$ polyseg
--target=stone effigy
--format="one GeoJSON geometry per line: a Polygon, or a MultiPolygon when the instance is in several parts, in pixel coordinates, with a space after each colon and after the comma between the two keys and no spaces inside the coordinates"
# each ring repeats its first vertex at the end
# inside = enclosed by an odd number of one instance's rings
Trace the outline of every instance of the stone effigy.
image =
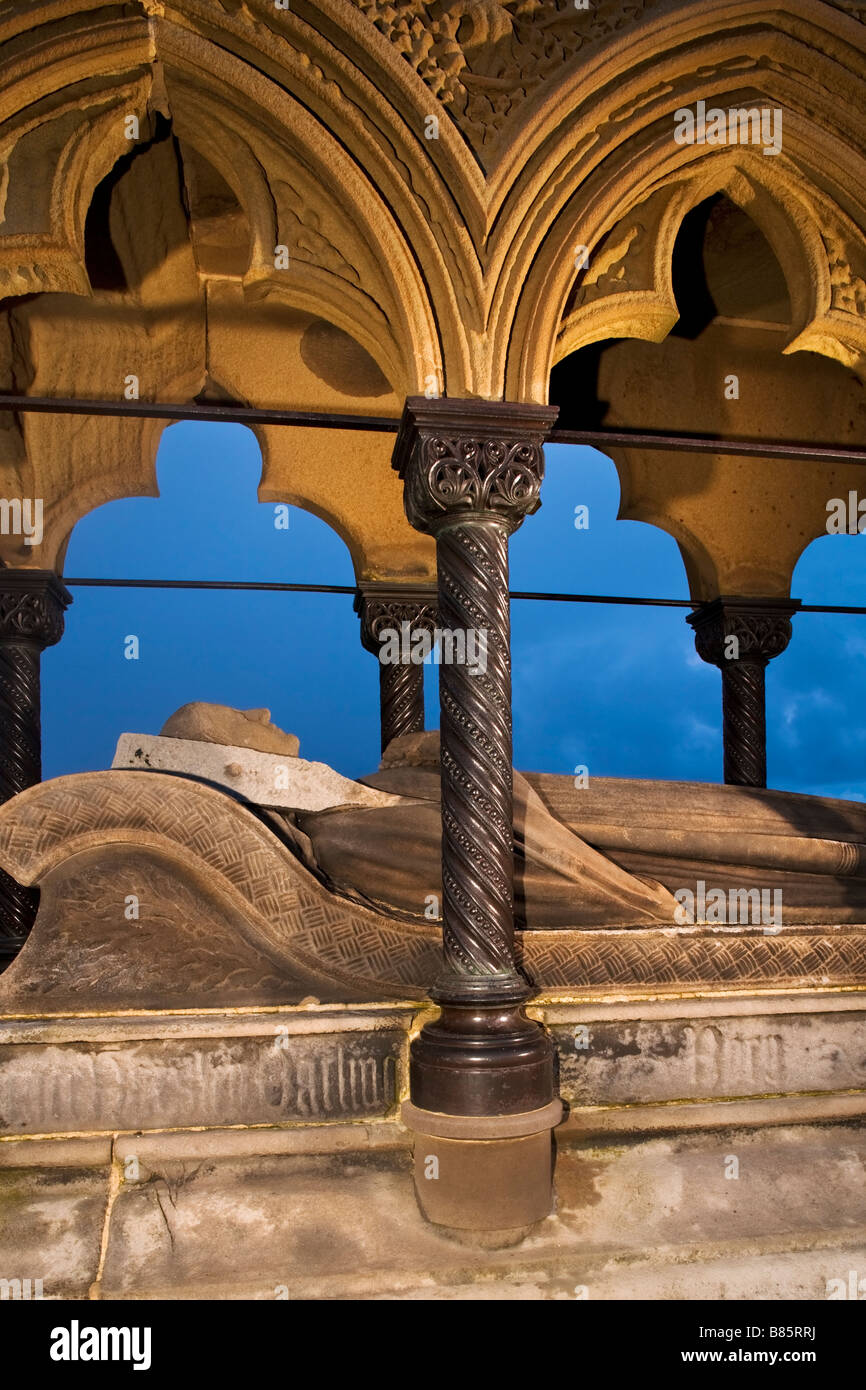
{"type": "MultiPolygon", "coordinates": [[[[330,771],[325,807],[307,791],[284,792],[295,808],[278,811],[243,802],[226,771],[222,787],[202,779],[199,755],[207,747],[228,767],[240,751],[171,736],[152,742],[177,745],[177,763],[195,746],[187,771],[114,770],[70,775],[35,786],[0,808],[0,864],[21,883],[40,887],[40,910],[30,939],[0,981],[0,1012],[11,1013],[86,1007],[202,1007],[423,998],[440,962],[437,738],[425,734],[394,742],[379,772],[355,784],[330,771]]],[[[545,996],[593,987],[616,990],[842,986],[866,983],[865,808],[850,803],[742,788],[600,779],[578,792],[569,777],[516,774],[515,821],[517,948],[520,967],[545,996]],[[782,921],[682,920],[682,892],[702,883],[706,902],[714,890],[782,892],[782,921]]],[[[287,758],[301,779],[313,764],[287,758]]]]}
{"type": "Polygon", "coordinates": [[[240,710],[227,706],[204,702],[191,702],[181,707],[167,719],[161,731],[162,736],[215,744],[237,746],[289,757],[297,757],[299,752],[299,740],[296,735],[286,733],[272,722],[269,710],[264,708],[240,710]]]}

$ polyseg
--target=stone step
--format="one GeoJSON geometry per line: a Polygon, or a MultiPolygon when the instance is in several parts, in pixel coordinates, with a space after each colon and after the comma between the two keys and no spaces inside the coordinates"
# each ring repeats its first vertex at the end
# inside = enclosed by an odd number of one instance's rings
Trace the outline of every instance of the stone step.
{"type": "Polygon", "coordinates": [[[866,1125],[852,1122],[673,1135],[665,1138],[561,1146],[556,1165],[556,1211],[513,1248],[491,1249],[471,1238],[457,1240],[424,1222],[417,1210],[406,1147],[388,1145],[381,1128],[353,1127],[357,1148],[339,1151],[213,1157],[195,1150],[190,1136],[170,1137],[137,1156],[133,1137],[114,1144],[111,1162],[87,1168],[18,1166],[0,1169],[0,1278],[42,1279],[46,1298],[574,1299],[816,1299],[866,1295],[866,1125]]]}

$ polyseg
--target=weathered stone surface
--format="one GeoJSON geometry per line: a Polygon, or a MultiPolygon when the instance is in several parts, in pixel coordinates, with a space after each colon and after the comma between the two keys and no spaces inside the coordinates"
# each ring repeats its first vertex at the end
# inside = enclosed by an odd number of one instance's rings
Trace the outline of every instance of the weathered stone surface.
{"type": "Polygon", "coordinates": [[[30,1167],[0,1169],[0,1301],[17,1297],[14,1286],[6,1290],[1,1281],[30,1280],[30,1298],[38,1297],[36,1281],[41,1279],[41,1296],[46,1299],[85,1298],[98,1273],[102,1235],[108,1199],[109,1167],[107,1163],[99,1167],[84,1169],[72,1166],[35,1170],[30,1167]]]}
{"type": "Polygon", "coordinates": [[[440,737],[438,729],[400,735],[392,740],[384,751],[380,765],[381,770],[406,767],[439,767],[440,757],[440,737]]]}
{"type": "Polygon", "coordinates": [[[590,1006],[584,1016],[576,1009],[573,1025],[554,1024],[552,1031],[559,1051],[561,1094],[572,1105],[648,1105],[659,1102],[826,1092],[860,1091],[866,1102],[866,1013],[773,1015],[667,1020],[593,1021],[590,1006]]]}
{"type": "Polygon", "coordinates": [[[259,751],[247,746],[223,744],[174,736],[170,737],[125,733],[120,735],[112,764],[112,768],[139,768],[153,771],[180,772],[215,783],[251,803],[271,808],[319,811],[342,805],[375,807],[399,804],[400,797],[376,791],[343,777],[325,764],[303,760],[293,754],[259,751]]]}
{"type": "MultiPolygon", "coordinates": [[[[327,1124],[389,1118],[404,1090],[407,1039],[421,1021],[412,1006],[325,1006],[314,1001],[284,1009],[235,1010],[230,1020],[192,1011],[178,1016],[156,1013],[143,1020],[107,1016],[97,1019],[0,1019],[0,1134],[70,1134],[265,1125],[327,1124]]],[[[645,1002],[642,1020],[599,1016],[590,1005],[533,1006],[533,1013],[547,1022],[559,1054],[560,1091],[571,1110],[566,1133],[701,1127],[728,1113],[728,1123],[752,1124],[866,1115],[866,1059],[862,1042],[866,1017],[856,994],[843,1000],[816,995],[775,1001],[771,1012],[761,999],[742,1000],[739,1014],[718,999],[702,1012],[645,1002]]]]}
{"type": "Polygon", "coordinates": [[[161,730],[161,736],[233,746],[296,758],[299,751],[299,740],[294,734],[286,733],[271,721],[270,711],[266,709],[239,710],[229,706],[203,702],[191,702],[182,706],[166,720],[161,730]]]}
{"type": "Polygon", "coordinates": [[[271,1035],[191,1039],[143,1039],[120,1046],[115,1043],[30,1046],[3,1045],[0,1030],[0,1132],[25,1134],[96,1130],[125,1131],[200,1126],[318,1123],[379,1118],[390,1112],[399,1095],[405,1038],[403,1031],[380,1029],[316,1035],[294,1034],[276,1024],[271,1035]]]}
{"type": "Polygon", "coordinates": [[[557,1167],[557,1210],[519,1247],[496,1252],[452,1241],[424,1222],[413,1199],[408,1154],[357,1153],[340,1157],[289,1156],[258,1160],[154,1163],[144,1181],[124,1183],[113,1209],[101,1296],[120,1297],[543,1299],[607,1298],[827,1298],[828,1279],[846,1278],[852,1267],[866,1273],[866,1198],[862,1181],[865,1130],[839,1126],[759,1131],[560,1150],[557,1167]],[[728,1179],[730,1155],[739,1158],[739,1179],[728,1179]]]}

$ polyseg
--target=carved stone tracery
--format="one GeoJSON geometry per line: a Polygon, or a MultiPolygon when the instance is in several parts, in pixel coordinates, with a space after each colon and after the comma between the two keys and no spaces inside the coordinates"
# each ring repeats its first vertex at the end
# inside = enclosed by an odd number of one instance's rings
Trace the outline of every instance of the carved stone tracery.
{"type": "Polygon", "coordinates": [[[583,57],[606,40],[634,26],[660,0],[595,0],[585,9],[577,9],[571,0],[426,0],[354,0],[358,6],[420,76],[437,100],[445,107],[473,149],[481,155],[496,142],[508,118],[578,55],[583,57]]]}

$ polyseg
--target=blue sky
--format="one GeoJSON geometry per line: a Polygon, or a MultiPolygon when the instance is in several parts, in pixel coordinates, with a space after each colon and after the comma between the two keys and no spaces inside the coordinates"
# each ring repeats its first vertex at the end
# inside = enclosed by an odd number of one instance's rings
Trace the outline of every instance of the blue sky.
{"type": "MultiPolygon", "coordinates": [[[[172,710],[192,699],[271,709],[275,722],[300,736],[302,756],[327,762],[352,777],[378,765],[378,679],[375,659],[361,648],[351,596],[221,592],[75,589],[63,641],[43,656],[44,777],[109,765],[120,732],[157,732],[172,710]],[[125,638],[139,637],[139,660],[124,658],[125,638]]],[[[518,767],[568,773],[581,763],[594,775],[717,781],[722,778],[720,674],[699,660],[683,610],[517,601],[512,605],[515,761],[518,767]]],[[[70,576],[262,580],[354,584],[349,554],[340,538],[317,518],[292,507],[288,531],[274,527],[274,506],[255,499],[262,465],[255,437],[242,426],[182,423],[165,430],[158,459],[160,499],[138,498],[107,504],[83,518],[72,535],[64,572],[70,576]]],[[[511,588],[688,598],[684,568],[674,539],[652,526],[616,519],[620,485],[613,464],[594,450],[549,446],[542,509],[513,537],[511,588]],[[575,506],[589,507],[589,528],[574,529],[575,506]]],[[[798,615],[790,649],[768,669],[768,757],[770,786],[866,799],[866,617],[798,615]]],[[[866,604],[866,537],[828,536],[812,544],[797,565],[792,593],[806,602],[866,604]]],[[[428,728],[438,725],[435,667],[427,671],[428,728]]]]}

